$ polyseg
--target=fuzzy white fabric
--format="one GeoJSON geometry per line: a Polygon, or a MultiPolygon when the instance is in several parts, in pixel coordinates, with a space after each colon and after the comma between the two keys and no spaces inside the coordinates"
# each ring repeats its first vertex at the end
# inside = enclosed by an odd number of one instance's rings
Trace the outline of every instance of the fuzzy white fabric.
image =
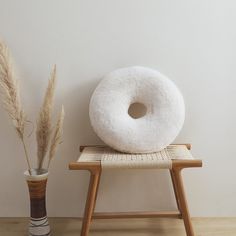
{"type": "Polygon", "coordinates": [[[109,146],[119,151],[131,153],[147,153],[160,151],[172,143],[180,131],[183,125],[185,116],[185,109],[183,97],[175,84],[166,77],[157,71],[152,69],[141,67],[131,67],[116,70],[107,75],[99,84],[95,90],[91,98],[89,112],[91,124],[97,135],[109,146]],[[144,104],[147,110],[145,116],[137,119],[132,118],[128,113],[129,106],[134,103],[139,103],[144,104]]]}

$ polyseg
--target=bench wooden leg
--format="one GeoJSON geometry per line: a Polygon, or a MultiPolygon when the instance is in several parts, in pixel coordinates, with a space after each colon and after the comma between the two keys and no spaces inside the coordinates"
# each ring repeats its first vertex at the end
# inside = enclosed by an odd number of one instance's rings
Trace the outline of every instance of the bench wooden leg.
{"type": "Polygon", "coordinates": [[[101,171],[99,171],[98,177],[98,181],[96,189],[95,198],[95,202],[93,212],[94,213],[97,199],[98,192],[99,188],[101,175],[101,171]]]}
{"type": "Polygon", "coordinates": [[[194,236],[194,233],[190,216],[187,203],[186,197],[185,195],[183,182],[181,172],[182,169],[181,168],[177,168],[172,170],[173,172],[174,181],[176,185],[176,190],[179,201],[179,204],[181,211],[184,223],[187,236],[194,236]]]}
{"type": "MultiPolygon", "coordinates": [[[[171,178],[174,191],[175,199],[176,199],[177,207],[180,213],[181,213],[181,209],[180,206],[178,193],[175,179],[173,170],[170,170],[170,174],[171,178]]],[[[182,213],[180,216],[181,220],[182,218],[182,213]]]]}
{"type": "Polygon", "coordinates": [[[90,225],[91,221],[95,206],[97,196],[98,188],[101,172],[101,170],[99,169],[94,169],[90,171],[91,175],[90,176],[90,180],[87,197],[83,220],[81,232],[81,236],[88,236],[89,230],[90,225]]]}

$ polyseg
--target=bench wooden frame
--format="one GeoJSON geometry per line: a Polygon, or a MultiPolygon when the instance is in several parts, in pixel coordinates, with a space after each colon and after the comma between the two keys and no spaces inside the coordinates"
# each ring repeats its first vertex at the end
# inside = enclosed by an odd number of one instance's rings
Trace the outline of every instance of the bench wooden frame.
{"type": "MultiPolygon", "coordinates": [[[[90,224],[92,219],[107,219],[130,218],[151,218],[160,217],[179,218],[183,219],[187,236],[194,236],[194,233],[191,221],[186,198],[184,188],[181,171],[186,168],[198,167],[202,167],[202,161],[194,159],[195,160],[172,160],[172,169],[169,170],[172,182],[178,209],[177,211],[170,211],[148,212],[122,212],[102,213],[104,212],[96,213],[94,212],[99,186],[101,174],[102,173],[101,162],[73,162],[69,164],[69,170],[86,170],[90,172],[90,180],[87,197],[83,220],[81,232],[81,236],[88,236],[90,224]]],[[[191,144],[183,144],[190,150],[191,148],[191,144]]],[[[80,146],[80,151],[82,152],[84,148],[89,146],[80,146]]],[[[95,144],[90,146],[96,146],[95,144]]]]}

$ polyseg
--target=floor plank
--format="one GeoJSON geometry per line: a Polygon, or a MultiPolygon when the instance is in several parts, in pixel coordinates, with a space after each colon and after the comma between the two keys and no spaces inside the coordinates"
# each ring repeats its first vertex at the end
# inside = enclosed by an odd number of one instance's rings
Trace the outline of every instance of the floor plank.
{"type": "MultiPolygon", "coordinates": [[[[152,236],[156,235],[163,236],[185,236],[184,226],[182,220],[176,219],[118,219],[116,220],[95,220],[92,225],[90,235],[93,236],[120,236],[118,235],[127,236],[152,236]]],[[[236,218],[194,218],[193,221],[196,236],[236,236],[236,218]]],[[[54,236],[78,236],[81,228],[81,220],[74,218],[51,218],[49,219],[52,230],[54,236]]],[[[28,219],[24,218],[0,218],[0,236],[27,236],[26,232],[28,223],[28,219]]]]}

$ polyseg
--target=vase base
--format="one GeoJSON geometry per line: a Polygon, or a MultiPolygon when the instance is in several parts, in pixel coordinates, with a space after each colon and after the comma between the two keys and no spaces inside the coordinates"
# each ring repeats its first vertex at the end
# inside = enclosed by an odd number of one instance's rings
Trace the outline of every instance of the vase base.
{"type": "Polygon", "coordinates": [[[38,218],[32,218],[30,219],[29,230],[29,236],[51,236],[50,228],[47,217],[45,216],[46,217],[38,218]]]}

